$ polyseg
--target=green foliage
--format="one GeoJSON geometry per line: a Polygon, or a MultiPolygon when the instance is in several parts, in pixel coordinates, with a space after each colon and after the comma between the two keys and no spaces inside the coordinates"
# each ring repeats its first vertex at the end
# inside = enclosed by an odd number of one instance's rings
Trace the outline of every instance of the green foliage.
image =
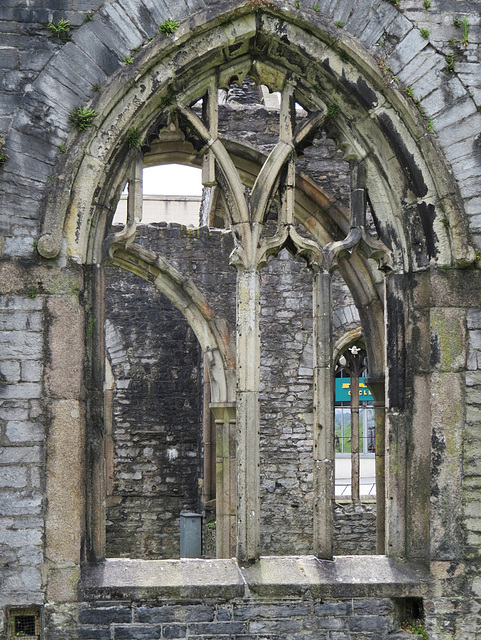
{"type": "Polygon", "coordinates": [[[390,4],[392,4],[396,6],[399,5],[400,1],[401,0],[384,0],[390,4]]]}
{"type": "Polygon", "coordinates": [[[428,29],[424,28],[420,30],[420,32],[421,36],[425,39],[429,39],[430,33],[430,32],[428,29]]]}
{"type": "MultiPolygon", "coordinates": [[[[409,632],[420,636],[426,640],[429,640],[426,630],[423,623],[419,621],[415,621],[413,622],[408,622],[402,625],[403,629],[409,632]]],[[[448,267],[451,265],[445,265],[448,267]]]]}
{"type": "Polygon", "coordinates": [[[427,130],[430,131],[433,129],[433,119],[429,119],[429,121],[426,127],[427,130]]]}
{"type": "Polygon", "coordinates": [[[313,9],[317,14],[320,10],[320,6],[317,2],[315,5],[314,3],[313,9]]]}
{"type": "Polygon", "coordinates": [[[450,227],[450,223],[449,219],[445,218],[444,217],[441,221],[443,225],[445,228],[449,228],[450,227]]]}
{"type": "Polygon", "coordinates": [[[168,106],[173,106],[175,103],[175,94],[174,90],[170,88],[167,93],[160,101],[160,108],[164,108],[168,106]]]}
{"type": "Polygon", "coordinates": [[[59,146],[59,152],[62,154],[66,153],[67,149],[66,145],[63,143],[62,142],[59,146]]]}
{"type": "Polygon", "coordinates": [[[134,61],[132,56],[131,55],[127,55],[129,56],[124,57],[122,61],[123,63],[128,64],[133,64],[134,61]]]}
{"type": "Polygon", "coordinates": [[[340,29],[344,27],[344,22],[340,21],[336,21],[335,26],[340,29]]]}
{"type": "Polygon", "coordinates": [[[159,25],[159,31],[165,35],[169,36],[172,35],[179,26],[179,21],[174,20],[170,19],[166,19],[165,22],[159,25]]]}
{"type": "Polygon", "coordinates": [[[141,146],[142,139],[141,137],[141,133],[138,129],[134,128],[131,128],[128,133],[127,139],[129,148],[137,148],[141,146]]]}
{"type": "Polygon", "coordinates": [[[336,105],[329,105],[327,109],[327,116],[331,118],[335,118],[339,116],[339,107],[336,105]]]}
{"type": "Polygon", "coordinates": [[[98,83],[91,86],[92,90],[94,93],[101,93],[102,91],[102,84],[98,83]]]}
{"type": "Polygon", "coordinates": [[[481,250],[477,248],[475,250],[475,254],[476,256],[474,262],[476,264],[480,262],[481,260],[481,250]]]}
{"type": "Polygon", "coordinates": [[[2,166],[7,160],[9,156],[8,155],[3,149],[5,141],[3,137],[1,135],[0,137],[0,166],[2,166]]]}
{"type": "Polygon", "coordinates": [[[300,8],[300,4],[299,0],[295,0],[294,3],[295,8],[299,9],[300,8]]]}
{"type": "Polygon", "coordinates": [[[28,297],[33,299],[37,297],[38,293],[38,290],[35,288],[31,288],[28,293],[28,297]]]}
{"type": "Polygon", "coordinates": [[[462,44],[466,47],[469,41],[469,25],[468,20],[466,16],[464,16],[461,20],[457,18],[454,19],[453,23],[456,28],[459,28],[463,30],[463,39],[462,44]]]}
{"type": "Polygon", "coordinates": [[[414,99],[414,90],[410,87],[409,86],[405,88],[404,91],[406,94],[410,99],[414,99]]]}
{"type": "Polygon", "coordinates": [[[455,55],[453,54],[447,54],[445,58],[446,62],[446,66],[442,69],[445,71],[449,73],[454,73],[454,69],[455,55]]]}
{"type": "Polygon", "coordinates": [[[93,20],[94,18],[93,14],[91,12],[87,12],[85,15],[84,22],[88,22],[93,20]]]}
{"type": "Polygon", "coordinates": [[[85,106],[81,106],[72,111],[69,117],[71,123],[78,131],[83,131],[92,126],[93,120],[98,114],[94,109],[85,106]]]}
{"type": "Polygon", "coordinates": [[[431,0],[424,0],[424,7],[427,9],[431,8],[431,0]]]}
{"type": "Polygon", "coordinates": [[[52,22],[48,24],[48,28],[54,36],[60,39],[65,41],[70,39],[70,25],[68,20],[62,19],[55,23],[52,22]]]}
{"type": "Polygon", "coordinates": [[[89,338],[93,335],[94,328],[97,321],[97,320],[98,319],[94,318],[90,321],[89,326],[89,327],[86,334],[86,337],[89,338]]]}
{"type": "Polygon", "coordinates": [[[343,50],[340,50],[339,53],[339,57],[341,60],[341,61],[346,63],[349,62],[350,58],[348,54],[343,50]]]}

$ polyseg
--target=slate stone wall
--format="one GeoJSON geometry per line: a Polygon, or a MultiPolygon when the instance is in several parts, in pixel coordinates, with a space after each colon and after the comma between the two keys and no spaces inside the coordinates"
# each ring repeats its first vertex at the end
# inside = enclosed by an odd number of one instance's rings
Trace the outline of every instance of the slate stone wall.
{"type": "Polygon", "coordinates": [[[180,312],[152,285],[129,273],[109,267],[106,282],[107,348],[116,382],[113,403],[114,472],[112,495],[107,498],[110,505],[107,512],[107,555],[152,558],[179,557],[179,513],[184,512],[200,513],[200,491],[202,475],[202,354],[196,337],[180,312]]]}
{"type": "MultiPolygon", "coordinates": [[[[387,599],[353,599],[341,601],[318,601],[308,598],[296,601],[273,598],[202,602],[180,604],[173,602],[131,604],[125,601],[112,604],[100,603],[83,606],[80,613],[79,640],[126,640],[194,638],[198,640],[211,640],[215,638],[226,638],[240,640],[278,640],[287,638],[295,640],[379,640],[400,627],[395,620],[395,607],[392,601],[387,599]]],[[[396,640],[405,636],[401,633],[396,640]]]]}
{"type": "MultiPolygon", "coordinates": [[[[107,514],[107,555],[114,557],[168,558],[179,556],[179,513],[183,510],[200,512],[199,483],[203,475],[202,458],[202,364],[199,344],[183,316],[153,285],[117,268],[108,268],[106,287],[106,343],[116,384],[113,419],[114,459],[114,485],[107,514]]],[[[261,504],[262,552],[268,555],[307,554],[311,552],[312,536],[312,276],[305,264],[283,251],[277,259],[271,261],[261,273],[261,504]]],[[[232,245],[230,236],[221,230],[189,229],[176,225],[141,226],[136,241],[164,255],[195,282],[219,317],[228,318],[231,334],[234,328],[235,271],[227,264],[232,245]]],[[[372,512],[363,517],[345,512],[337,514],[336,543],[340,553],[371,553],[375,548],[375,518],[372,512]]],[[[334,294],[336,338],[358,326],[358,315],[348,291],[340,278],[335,278],[334,294]]]]}

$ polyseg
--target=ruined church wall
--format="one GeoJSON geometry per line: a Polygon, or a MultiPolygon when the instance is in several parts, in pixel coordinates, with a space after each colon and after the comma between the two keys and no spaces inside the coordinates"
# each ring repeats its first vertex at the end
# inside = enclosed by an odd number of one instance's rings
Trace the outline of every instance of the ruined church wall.
{"type": "MultiPolygon", "coordinates": [[[[202,363],[196,338],[183,317],[154,286],[117,268],[109,267],[106,280],[106,343],[115,382],[113,421],[114,457],[114,485],[107,513],[107,556],[119,557],[169,558],[179,556],[179,513],[183,510],[199,512],[199,481],[202,477],[202,363]],[[176,448],[179,457],[169,461],[168,451],[176,448]]],[[[312,362],[312,274],[302,261],[293,259],[286,251],[270,261],[261,274],[261,486],[261,526],[262,552],[267,555],[308,554],[312,548],[312,425],[313,419],[312,362]]],[[[230,235],[220,230],[160,224],[140,227],[136,241],[165,256],[197,285],[218,318],[226,319],[232,336],[235,319],[235,270],[227,264],[233,244],[230,235]]],[[[339,553],[373,552],[375,548],[375,515],[346,514],[338,509],[336,543],[339,553]]],[[[335,339],[360,325],[349,291],[340,278],[336,278],[334,287],[335,339]]]]}
{"type": "MultiPolygon", "coordinates": [[[[14,314],[41,314],[41,330],[26,329],[20,321],[20,335],[4,337],[1,420],[3,489],[7,499],[0,502],[2,556],[8,559],[2,568],[1,605],[74,600],[81,542],[76,536],[83,531],[81,458],[82,440],[79,418],[83,410],[78,371],[83,354],[83,308],[78,299],[83,287],[75,266],[58,263],[46,265],[35,253],[44,195],[63,159],[58,147],[67,141],[69,110],[93,98],[92,84],[105,83],[109,75],[123,66],[121,61],[146,37],[155,34],[158,23],[171,15],[171,6],[148,2],[155,14],[138,29],[127,12],[116,13],[117,2],[107,3],[94,21],[84,23],[86,11],[98,12],[100,2],[58,2],[59,10],[30,6],[17,0],[5,0],[0,10],[1,62],[0,131],[6,134],[5,150],[10,157],[0,172],[1,190],[0,228],[1,278],[5,333],[17,331],[6,327],[14,314]],[[65,490],[48,509],[67,512],[70,525],[56,533],[63,543],[61,548],[49,548],[49,533],[57,524],[48,519],[47,505],[40,499],[52,474],[47,474],[43,448],[56,435],[64,444],[54,457],[57,486],[65,490]],[[46,23],[67,16],[77,29],[72,42],[65,44],[50,39],[46,23]],[[52,386],[51,373],[39,381],[16,377],[38,375],[21,372],[24,364],[30,360],[39,369],[58,374],[58,384],[52,386]],[[25,344],[21,354],[7,352],[10,344],[25,344]],[[56,558],[60,565],[49,575],[49,567],[56,558]],[[27,542],[29,557],[22,555],[27,542]]],[[[411,87],[429,124],[454,171],[477,247],[481,246],[479,196],[479,136],[480,132],[479,15],[477,2],[432,1],[430,10],[425,10],[417,0],[401,0],[399,8],[379,0],[336,3],[336,10],[353,9],[350,15],[335,14],[332,19],[345,21],[345,29],[357,35],[406,87],[411,87]],[[457,42],[454,74],[443,72],[452,38],[457,42]],[[470,22],[468,45],[459,45],[463,34],[452,22],[466,16],[470,22]],[[431,38],[423,38],[416,27],[428,28],[431,38]]],[[[479,414],[479,329],[477,317],[479,273],[461,274],[457,286],[449,288],[444,300],[454,301],[457,292],[459,307],[467,308],[470,352],[465,386],[463,364],[457,374],[457,407],[463,415],[465,399],[468,403],[467,428],[459,441],[464,455],[463,493],[458,503],[466,534],[467,581],[461,567],[449,565],[449,574],[433,564],[433,572],[445,592],[432,598],[427,611],[433,638],[473,638],[478,631],[481,591],[479,580],[479,509],[480,497],[478,436],[479,414]]],[[[222,2],[190,2],[179,6],[179,18],[198,8],[222,6],[222,2]]],[[[52,635],[64,636],[61,606],[52,635]]],[[[319,1],[321,13],[328,12],[328,4],[319,1]]]]}

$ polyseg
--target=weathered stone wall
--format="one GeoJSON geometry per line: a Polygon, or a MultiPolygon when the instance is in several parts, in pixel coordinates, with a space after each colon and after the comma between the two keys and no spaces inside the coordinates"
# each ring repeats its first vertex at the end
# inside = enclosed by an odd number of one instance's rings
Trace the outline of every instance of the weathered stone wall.
{"type": "MultiPolygon", "coordinates": [[[[109,556],[156,558],[178,557],[179,517],[180,510],[199,511],[199,480],[202,476],[202,415],[201,404],[202,368],[197,340],[182,315],[153,286],[119,269],[109,268],[106,285],[106,344],[116,385],[113,418],[114,460],[114,484],[107,514],[107,552],[109,556]],[[174,448],[178,456],[170,462],[168,455],[174,448]]],[[[261,366],[261,460],[262,548],[265,555],[305,554],[310,552],[312,543],[312,410],[312,276],[304,263],[284,252],[275,260],[271,260],[262,273],[261,366]]],[[[231,246],[230,236],[223,231],[204,228],[194,230],[176,225],[141,226],[137,241],[166,256],[195,282],[219,317],[228,318],[231,334],[234,320],[235,273],[228,263],[231,246]]],[[[334,287],[335,337],[359,326],[356,309],[342,279],[336,278],[334,287]]],[[[347,538],[337,544],[357,554],[355,537],[361,542],[360,550],[372,549],[372,522],[364,532],[371,544],[363,542],[363,522],[349,525],[347,516],[335,535],[347,538]]]]}
{"type": "Polygon", "coordinates": [[[194,638],[198,640],[206,640],[219,637],[252,640],[289,638],[293,640],[340,640],[349,639],[379,640],[400,627],[395,620],[395,608],[393,602],[387,599],[314,600],[310,598],[296,601],[272,598],[266,599],[253,599],[179,603],[172,601],[157,603],[145,602],[137,606],[127,602],[93,604],[81,607],[79,631],[81,640],[106,640],[110,638],[136,640],[147,638],[194,638]]]}
{"type": "Polygon", "coordinates": [[[106,280],[107,352],[111,360],[115,386],[113,398],[113,484],[107,512],[107,555],[115,557],[162,558],[179,557],[179,513],[184,512],[200,513],[200,481],[202,477],[202,354],[196,337],[181,313],[152,285],[131,274],[109,267],[106,280]]]}
{"type": "Polygon", "coordinates": [[[376,505],[374,501],[370,502],[365,502],[359,505],[355,505],[351,502],[346,502],[336,501],[334,520],[335,535],[334,538],[334,555],[374,555],[376,552],[376,505]]]}
{"type": "Polygon", "coordinates": [[[42,599],[42,578],[44,519],[43,501],[44,481],[44,423],[41,380],[44,360],[43,337],[45,321],[44,296],[38,296],[32,290],[31,297],[12,295],[0,296],[0,326],[2,331],[0,341],[0,538],[1,589],[5,592],[16,594],[10,602],[42,599]]]}
{"type": "MultiPolygon", "coordinates": [[[[23,345],[20,355],[9,350],[13,338],[6,336],[1,394],[2,481],[1,518],[2,569],[1,604],[75,601],[85,520],[83,512],[82,437],[83,402],[79,382],[83,353],[82,309],[79,300],[79,287],[67,288],[63,280],[66,259],[43,262],[35,250],[46,191],[62,171],[65,157],[58,146],[73,144],[79,156],[83,151],[81,136],[70,136],[69,112],[94,98],[93,84],[117,83],[118,95],[135,75],[122,60],[157,34],[158,24],[169,17],[180,18],[208,6],[212,16],[219,7],[231,8],[239,3],[195,0],[176,5],[177,15],[167,3],[60,1],[51,9],[16,0],[4,0],[0,9],[0,132],[6,135],[7,162],[0,169],[0,251],[2,258],[2,294],[11,306],[1,309],[6,333],[18,331],[13,343],[23,345]],[[14,307],[16,312],[42,313],[43,341],[39,343],[40,328],[7,329],[14,307]],[[67,17],[75,28],[71,42],[53,40],[46,24],[67,17]],[[46,365],[50,373],[40,383],[28,366],[30,361],[46,365]],[[49,489],[49,504],[40,501],[47,485],[49,489]],[[42,446],[49,448],[46,464],[42,446]],[[89,10],[95,19],[84,21],[89,10]],[[28,561],[22,551],[27,542],[28,561]]],[[[479,184],[480,171],[481,91],[479,67],[480,19],[477,1],[433,0],[429,9],[416,0],[402,0],[396,6],[383,0],[348,0],[342,3],[308,0],[298,11],[313,23],[320,18],[345,23],[337,34],[352,34],[360,44],[360,59],[376,56],[387,85],[393,88],[406,121],[417,118],[414,108],[408,110],[403,103],[404,90],[409,88],[424,114],[425,129],[419,141],[427,152],[437,144],[452,168],[476,246],[481,247],[479,184]],[[463,29],[452,23],[466,17],[469,27],[465,43],[463,29]],[[453,54],[454,68],[449,72],[446,56],[453,54]],[[424,38],[419,29],[429,30],[424,38]]],[[[481,490],[478,459],[479,391],[478,332],[479,272],[447,272],[442,275],[457,281],[436,303],[439,308],[431,317],[428,303],[418,311],[425,334],[418,341],[420,359],[430,363],[429,334],[431,321],[434,334],[446,332],[462,339],[463,347],[455,364],[434,361],[442,388],[452,393],[454,381],[457,402],[430,406],[434,418],[416,417],[415,427],[421,430],[431,423],[434,437],[432,464],[433,559],[431,569],[437,592],[425,602],[430,634],[435,640],[477,638],[480,626],[479,506],[481,490]],[[450,516],[454,516],[457,534],[450,539],[450,516]],[[453,410],[453,430],[446,429],[448,411],[453,410]],[[469,343],[467,374],[464,350],[469,343]],[[456,492],[449,489],[454,476],[456,492]]],[[[54,612],[51,637],[65,637],[64,626],[69,623],[57,603],[49,609],[54,612]]],[[[408,218],[394,223],[414,230],[409,242],[416,245],[418,228],[408,218]]],[[[284,3],[293,15],[295,4],[284,3]]],[[[92,638],[104,632],[93,629],[92,638]]],[[[439,169],[431,162],[433,176],[439,169]]],[[[449,184],[441,195],[452,192],[449,184]]]]}

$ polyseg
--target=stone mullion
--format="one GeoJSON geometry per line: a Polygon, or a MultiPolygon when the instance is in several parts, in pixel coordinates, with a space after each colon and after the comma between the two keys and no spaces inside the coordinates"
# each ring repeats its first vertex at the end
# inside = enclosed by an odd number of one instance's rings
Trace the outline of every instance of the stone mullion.
{"type": "Polygon", "coordinates": [[[260,417],[259,398],[260,368],[260,332],[259,327],[260,305],[260,275],[257,266],[248,267],[238,266],[237,273],[237,464],[238,492],[237,557],[241,560],[249,561],[257,558],[259,553],[260,528],[259,524],[260,514],[259,477],[260,473],[259,448],[260,417]]]}
{"type": "MultiPolygon", "coordinates": [[[[209,88],[203,100],[203,119],[213,140],[217,139],[218,133],[218,86],[217,77],[211,77],[209,88]]],[[[206,187],[212,187],[216,185],[215,164],[215,155],[210,148],[203,156],[202,175],[202,184],[206,187]]]]}
{"type": "Polygon", "coordinates": [[[142,220],[143,208],[143,155],[139,152],[134,161],[131,178],[129,180],[127,203],[127,227],[130,228],[134,227],[142,220]]]}
{"type": "Polygon", "coordinates": [[[332,357],[331,353],[332,337],[331,303],[332,293],[331,275],[327,273],[315,272],[313,279],[313,294],[314,394],[314,467],[313,474],[314,496],[313,533],[313,551],[318,558],[331,559],[333,554],[334,486],[334,422],[332,357]]]}
{"type": "Polygon", "coordinates": [[[360,503],[360,456],[359,427],[359,372],[354,370],[351,374],[351,399],[350,403],[351,417],[351,498],[354,503],[360,503]]]}
{"type": "Polygon", "coordinates": [[[210,405],[215,417],[216,437],[216,558],[232,558],[236,552],[236,509],[237,501],[236,476],[235,403],[210,405]]]}
{"type": "Polygon", "coordinates": [[[385,493],[386,489],[385,468],[385,445],[386,441],[385,432],[385,384],[383,378],[379,378],[369,377],[367,383],[374,400],[375,440],[375,460],[376,482],[376,553],[380,555],[385,554],[386,545],[385,542],[385,520],[386,516],[385,493]]]}

